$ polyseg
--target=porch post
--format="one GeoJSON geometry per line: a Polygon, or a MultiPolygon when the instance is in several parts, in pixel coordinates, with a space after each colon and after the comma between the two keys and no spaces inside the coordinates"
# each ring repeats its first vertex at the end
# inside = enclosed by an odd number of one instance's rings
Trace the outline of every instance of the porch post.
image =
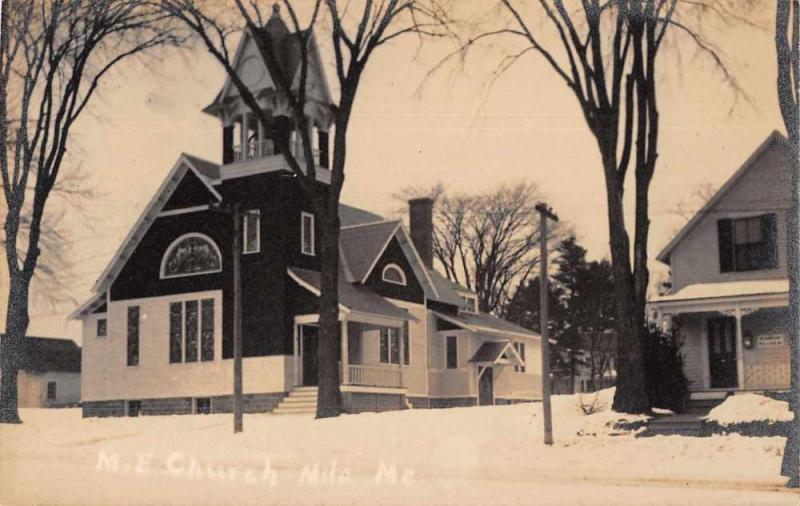
{"type": "Polygon", "coordinates": [[[736,323],[736,349],[737,371],[737,383],[739,391],[744,389],[744,378],[743,341],[742,318],[742,310],[741,306],[737,305],[734,312],[736,323]]]}
{"type": "Polygon", "coordinates": [[[293,350],[294,360],[294,386],[298,386],[300,383],[300,354],[299,329],[299,325],[295,322],[293,326],[293,332],[294,346],[293,350]]]}
{"type": "Polygon", "coordinates": [[[348,361],[349,357],[348,332],[348,325],[346,319],[341,321],[341,355],[342,373],[341,384],[349,384],[349,365],[348,361]]]}
{"type": "Polygon", "coordinates": [[[404,363],[404,359],[406,351],[404,346],[405,342],[404,327],[397,328],[397,336],[399,340],[399,352],[398,363],[399,383],[399,387],[403,387],[403,372],[402,367],[404,363]]]}
{"type": "Polygon", "coordinates": [[[243,112],[241,119],[240,137],[241,155],[241,160],[247,160],[247,149],[248,127],[248,118],[249,114],[247,112],[243,112]]]}
{"type": "Polygon", "coordinates": [[[256,157],[263,157],[267,154],[264,152],[264,143],[265,135],[264,128],[261,121],[257,121],[257,138],[256,157]]]}

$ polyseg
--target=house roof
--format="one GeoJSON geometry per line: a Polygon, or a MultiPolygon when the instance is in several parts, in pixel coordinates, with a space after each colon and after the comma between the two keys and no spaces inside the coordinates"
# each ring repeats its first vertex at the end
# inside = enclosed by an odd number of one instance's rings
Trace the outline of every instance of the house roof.
{"type": "MultiPolygon", "coordinates": [[[[411,314],[405,310],[396,306],[368,288],[362,287],[340,279],[338,288],[339,303],[345,310],[360,313],[385,317],[400,320],[416,320],[411,314]]],[[[290,266],[287,270],[291,278],[301,286],[318,297],[321,290],[321,278],[319,272],[290,266]]]]}
{"type": "Polygon", "coordinates": [[[209,182],[216,183],[220,178],[220,165],[210,161],[185,153],[182,154],[189,162],[196,171],[198,173],[206,178],[209,182]]]}
{"type": "MultiPolygon", "coordinates": [[[[482,313],[472,314],[463,312],[456,315],[445,314],[438,312],[433,312],[437,317],[450,323],[475,333],[482,334],[496,335],[504,337],[524,337],[536,339],[541,339],[540,335],[530,330],[507,321],[487,313],[482,313]]],[[[550,342],[556,342],[551,339],[550,342]]]]}
{"type": "Polygon", "coordinates": [[[650,303],[663,303],[685,301],[713,299],[736,298],[752,296],[788,294],[789,288],[789,279],[775,279],[771,280],[748,280],[712,283],[698,283],[685,286],[673,293],[651,298],[650,303]]]}
{"type": "MultiPolygon", "coordinates": [[[[74,341],[67,339],[26,336],[23,341],[23,349],[21,369],[31,372],[81,372],[81,349],[74,341]]],[[[0,334],[0,338],[4,338],[4,334],[0,334]]]]}
{"type": "Polygon", "coordinates": [[[363,281],[369,273],[375,262],[386,247],[400,225],[400,221],[385,221],[342,227],[340,234],[340,242],[347,259],[347,263],[356,281],[363,281]]]}
{"type": "Polygon", "coordinates": [[[470,363],[493,365],[500,363],[504,363],[522,366],[525,364],[517,352],[507,339],[502,341],[488,341],[483,343],[468,361],[470,363]]]}
{"type": "Polygon", "coordinates": [[[358,208],[346,204],[340,203],[339,210],[340,226],[345,227],[385,221],[383,217],[377,214],[358,208]]]}
{"type": "Polygon", "coordinates": [[[428,271],[439,295],[437,299],[438,301],[453,305],[460,306],[464,303],[458,293],[458,291],[475,293],[463,286],[450,280],[434,269],[429,269],[428,271]]]}
{"type": "Polygon", "coordinates": [[[723,197],[733,188],[750,169],[757,165],[757,161],[772,147],[777,145],[788,148],[788,139],[775,129],[767,138],[748,158],[742,165],[726,182],[684,226],[662,250],[657,256],[658,260],[666,264],[670,264],[672,253],[677,246],[698,224],[705,215],[718,204],[723,197]]]}

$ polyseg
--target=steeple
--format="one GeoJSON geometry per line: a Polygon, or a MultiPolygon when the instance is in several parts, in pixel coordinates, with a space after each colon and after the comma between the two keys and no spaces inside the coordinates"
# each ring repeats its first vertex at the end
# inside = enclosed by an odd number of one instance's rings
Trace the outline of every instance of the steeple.
{"type": "MultiPolygon", "coordinates": [[[[280,139],[291,144],[291,149],[301,153],[300,138],[296,130],[287,98],[268,70],[254,37],[259,36],[245,29],[231,64],[241,80],[250,91],[270,121],[268,127],[261,123],[248,104],[244,103],[235,84],[228,78],[213,102],[203,110],[221,120],[223,128],[223,165],[255,160],[279,155],[276,140],[280,139]]],[[[327,168],[328,133],[332,120],[332,100],[316,40],[312,31],[308,40],[308,71],[305,112],[319,158],[319,166],[327,168]]],[[[276,2],[273,6],[272,15],[264,26],[261,36],[269,36],[274,46],[280,66],[295,87],[299,83],[298,74],[301,62],[300,38],[291,32],[281,16],[280,7],[276,2]]]]}

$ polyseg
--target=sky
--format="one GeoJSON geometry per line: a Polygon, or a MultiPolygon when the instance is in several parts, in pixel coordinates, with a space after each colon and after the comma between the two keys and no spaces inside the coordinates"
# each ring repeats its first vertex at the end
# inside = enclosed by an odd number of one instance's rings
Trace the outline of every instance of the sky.
{"type": "MultiPolygon", "coordinates": [[[[503,38],[469,55],[463,68],[452,63],[427,80],[427,72],[453,48],[449,40],[427,41],[422,45],[413,37],[378,48],[369,64],[359,89],[348,138],[348,157],[342,201],[387,215],[399,206],[391,196],[403,187],[442,184],[448,192],[485,192],[522,181],[536,183],[546,201],[572,228],[592,260],[609,256],[604,182],[597,149],[573,95],[541,58],[531,52],[495,80],[491,77],[502,57],[519,47],[503,38]]],[[[75,301],[54,306],[34,295],[29,334],[80,338],[80,324],[66,320],[67,315],[90,295],[91,287],[183,151],[217,162],[221,160],[221,126],[218,120],[202,112],[224,83],[224,70],[200,47],[181,52],[165,52],[147,63],[129,59],[106,78],[93,102],[75,127],[68,164],[79,167],[96,196],[82,204],[83,212],[59,204],[47,210],[61,215],[71,244],[61,252],[70,262],[69,294],[75,301]]],[[[710,63],[681,38],[670,39],[659,64],[660,145],[658,163],[651,189],[651,233],[648,252],[653,258],[686,220],[672,212],[703,183],[719,187],[774,129],[784,131],[777,104],[771,11],[753,12],[748,23],[728,25],[703,20],[703,26],[746,95],[734,96],[710,63]]],[[[319,35],[329,81],[335,80],[332,54],[323,34],[319,35]]],[[[652,266],[660,276],[666,271],[653,260],[652,266]]],[[[547,31],[542,21],[533,21],[532,26],[547,31]]],[[[545,35],[544,42],[556,43],[545,35]]]]}

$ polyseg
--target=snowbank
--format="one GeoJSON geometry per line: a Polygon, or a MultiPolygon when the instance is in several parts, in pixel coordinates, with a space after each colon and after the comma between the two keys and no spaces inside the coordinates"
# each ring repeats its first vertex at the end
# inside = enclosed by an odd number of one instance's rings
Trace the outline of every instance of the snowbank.
{"type": "Polygon", "coordinates": [[[723,403],[711,410],[705,419],[710,422],[715,422],[722,426],[755,422],[787,422],[793,420],[793,415],[789,410],[787,402],[777,400],[761,395],[748,393],[729,396],[723,403]]]}
{"type": "Polygon", "coordinates": [[[374,414],[348,415],[322,421],[300,415],[246,414],[243,434],[233,435],[231,415],[179,416],[150,416],[134,418],[81,418],[79,409],[22,409],[23,425],[0,425],[0,504],[286,504],[432,504],[452,505],[485,504],[611,505],[668,504],[797,504],[797,496],[773,493],[784,481],[779,474],[784,437],[749,438],[736,435],[691,438],[678,436],[642,438],[614,429],[615,423],[640,421],[646,418],[612,412],[613,388],[592,394],[553,397],[554,446],[543,445],[541,403],[446,409],[422,409],[374,414]],[[595,412],[585,415],[580,401],[594,405],[595,412]]]}

